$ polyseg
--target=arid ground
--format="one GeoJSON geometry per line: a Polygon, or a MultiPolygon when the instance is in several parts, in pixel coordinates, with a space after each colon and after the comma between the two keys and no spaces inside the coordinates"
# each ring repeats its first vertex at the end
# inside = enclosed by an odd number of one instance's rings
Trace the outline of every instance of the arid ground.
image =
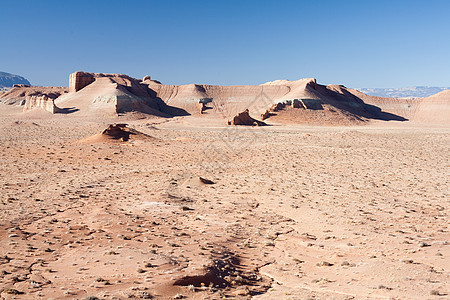
{"type": "Polygon", "coordinates": [[[0,291],[4,299],[122,299],[127,298],[190,299],[252,298],[257,299],[442,299],[450,297],[450,236],[449,232],[450,164],[450,128],[425,126],[393,121],[374,121],[362,126],[328,126],[280,125],[261,127],[226,126],[224,122],[193,117],[101,119],[31,112],[23,114],[21,108],[0,104],[0,180],[1,188],[0,231],[0,291]],[[85,138],[99,133],[112,123],[124,123],[147,136],[125,142],[106,140],[86,141],[85,138]]]}

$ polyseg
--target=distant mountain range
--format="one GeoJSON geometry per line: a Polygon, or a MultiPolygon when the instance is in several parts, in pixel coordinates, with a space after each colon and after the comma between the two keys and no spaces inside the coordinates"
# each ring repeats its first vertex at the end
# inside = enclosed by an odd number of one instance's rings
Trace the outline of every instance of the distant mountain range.
{"type": "Polygon", "coordinates": [[[414,87],[398,88],[362,88],[356,89],[368,95],[374,96],[396,98],[416,98],[427,97],[448,89],[450,89],[450,87],[439,87],[419,86],[414,87]]]}
{"type": "Polygon", "coordinates": [[[0,72],[0,91],[2,90],[6,90],[10,88],[15,84],[24,84],[31,85],[29,81],[23,77],[16,75],[4,72],[0,72]]]}

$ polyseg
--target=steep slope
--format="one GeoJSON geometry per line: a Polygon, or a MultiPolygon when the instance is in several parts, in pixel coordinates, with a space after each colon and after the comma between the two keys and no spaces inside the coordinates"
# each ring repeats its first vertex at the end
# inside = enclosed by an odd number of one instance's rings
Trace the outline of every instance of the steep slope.
{"type": "Polygon", "coordinates": [[[429,97],[420,99],[420,101],[416,110],[414,118],[414,121],[424,123],[431,124],[450,125],[450,90],[446,90],[439,93],[429,97]]]}
{"type": "Polygon", "coordinates": [[[123,113],[132,112],[138,112],[156,116],[167,117],[179,114],[186,114],[185,112],[168,106],[162,100],[157,98],[152,90],[148,89],[147,85],[142,83],[142,81],[123,74],[110,74],[96,73],[76,72],[70,75],[69,82],[69,93],[55,100],[55,105],[63,112],[68,112],[83,115],[107,115],[112,116],[123,113]]]}
{"type": "Polygon", "coordinates": [[[205,104],[205,113],[225,118],[229,118],[243,111],[248,108],[253,114],[258,115],[273,103],[274,99],[281,96],[289,91],[289,88],[285,86],[230,86],[200,85],[194,84],[178,86],[176,85],[165,85],[153,82],[147,86],[155,92],[156,96],[169,105],[181,108],[192,114],[200,114],[201,103],[205,104]]]}
{"type": "Polygon", "coordinates": [[[127,88],[108,77],[102,77],[97,79],[92,83],[77,92],[73,92],[57,99],[55,103],[60,109],[75,110],[82,114],[90,114],[94,113],[112,115],[122,112],[135,111],[158,115],[165,115],[159,111],[158,103],[150,101],[146,98],[140,97],[126,89],[127,88]]]}
{"type": "Polygon", "coordinates": [[[367,95],[356,90],[350,89],[350,92],[361,99],[366,103],[372,105],[377,106],[383,109],[384,111],[401,116],[409,120],[411,120],[413,117],[417,108],[417,104],[421,101],[417,99],[393,98],[371,96],[367,95]]]}
{"type": "Polygon", "coordinates": [[[362,99],[367,103],[381,108],[385,111],[394,114],[402,116],[413,122],[446,125],[450,124],[450,90],[446,90],[426,98],[411,99],[397,98],[390,98],[369,96],[355,90],[350,91],[362,99]]]}

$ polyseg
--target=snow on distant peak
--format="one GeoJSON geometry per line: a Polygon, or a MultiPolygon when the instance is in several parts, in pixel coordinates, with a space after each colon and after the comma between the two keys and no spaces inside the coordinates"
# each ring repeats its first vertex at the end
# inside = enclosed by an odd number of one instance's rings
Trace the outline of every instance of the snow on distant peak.
{"type": "Polygon", "coordinates": [[[360,90],[359,91],[368,95],[374,96],[396,98],[416,98],[427,97],[448,89],[450,89],[450,87],[440,87],[418,86],[414,87],[396,88],[360,88],[356,90],[360,90]]]}

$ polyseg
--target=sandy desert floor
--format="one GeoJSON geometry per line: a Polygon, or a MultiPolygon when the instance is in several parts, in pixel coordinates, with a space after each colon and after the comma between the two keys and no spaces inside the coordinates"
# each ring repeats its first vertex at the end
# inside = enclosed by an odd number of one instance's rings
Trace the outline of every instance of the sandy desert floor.
{"type": "Polygon", "coordinates": [[[223,121],[191,118],[154,119],[82,119],[66,115],[22,114],[15,108],[2,105],[0,120],[0,291],[4,299],[122,299],[126,298],[189,299],[253,298],[258,299],[444,299],[450,297],[450,240],[448,215],[450,194],[450,129],[417,126],[395,122],[387,122],[355,127],[319,127],[299,126],[237,127],[225,126],[223,121]],[[98,133],[109,124],[123,122],[155,139],[108,143],[81,143],[76,141],[98,133]]]}

